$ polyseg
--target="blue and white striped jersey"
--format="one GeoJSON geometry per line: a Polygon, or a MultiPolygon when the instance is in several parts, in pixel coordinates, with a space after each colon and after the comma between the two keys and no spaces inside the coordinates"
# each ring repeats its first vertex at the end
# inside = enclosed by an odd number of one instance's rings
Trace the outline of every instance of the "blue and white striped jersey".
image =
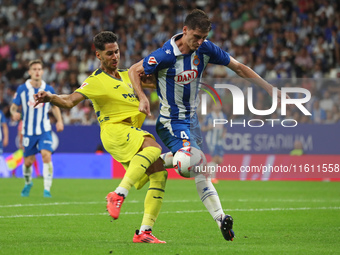
{"type": "Polygon", "coordinates": [[[176,45],[175,40],[180,38],[183,34],[177,34],[165,43],[162,48],[157,49],[144,59],[143,66],[146,74],[155,74],[157,81],[157,92],[160,99],[160,115],[173,119],[188,120],[195,112],[199,102],[198,91],[200,86],[199,81],[208,63],[223,65],[228,65],[230,61],[230,57],[228,53],[224,51],[210,41],[206,40],[203,43],[197,50],[189,54],[182,54],[176,45]]]}
{"type": "MultiPolygon", "coordinates": [[[[223,135],[226,131],[226,126],[224,125],[216,125],[215,127],[207,131],[206,138],[206,142],[208,146],[211,151],[218,145],[222,145],[223,139],[223,135]]],[[[226,120],[227,116],[221,111],[217,113],[213,111],[207,115],[204,121],[204,126],[206,126],[213,125],[214,119],[221,119],[226,120]]]]}
{"type": "Polygon", "coordinates": [[[54,88],[42,81],[40,88],[34,88],[31,84],[29,79],[26,82],[18,87],[16,95],[14,96],[13,103],[19,106],[22,105],[23,123],[22,134],[29,136],[36,135],[40,135],[44,132],[51,131],[51,126],[50,121],[48,115],[51,105],[50,103],[42,103],[34,108],[35,101],[33,95],[40,91],[48,91],[53,94],[55,93],[54,88]]]}
{"type": "Polygon", "coordinates": [[[1,147],[3,139],[2,128],[2,124],[6,122],[6,120],[5,116],[1,110],[0,111],[0,149],[2,146],[1,147]]]}

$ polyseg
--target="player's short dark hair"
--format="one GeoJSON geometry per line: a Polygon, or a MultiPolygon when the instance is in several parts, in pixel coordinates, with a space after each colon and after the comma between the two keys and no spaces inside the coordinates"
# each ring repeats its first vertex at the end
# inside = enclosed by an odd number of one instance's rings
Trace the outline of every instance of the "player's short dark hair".
{"type": "Polygon", "coordinates": [[[93,42],[96,49],[97,50],[101,50],[101,51],[105,50],[105,44],[112,43],[113,43],[117,42],[118,38],[117,35],[110,31],[103,31],[99,33],[94,37],[93,42]]]}
{"type": "Polygon", "coordinates": [[[34,59],[36,60],[32,60],[28,63],[28,67],[31,68],[31,66],[35,64],[40,64],[43,68],[43,63],[41,59],[34,59]]]}
{"type": "Polygon", "coordinates": [[[188,14],[183,24],[189,28],[194,30],[198,28],[199,29],[204,32],[207,32],[211,30],[211,22],[207,14],[203,11],[198,9],[194,9],[191,13],[188,14]]]}

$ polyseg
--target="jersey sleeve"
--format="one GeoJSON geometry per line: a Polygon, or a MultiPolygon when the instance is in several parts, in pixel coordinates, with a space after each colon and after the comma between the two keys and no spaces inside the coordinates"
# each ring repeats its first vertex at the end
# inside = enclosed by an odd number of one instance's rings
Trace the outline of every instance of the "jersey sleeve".
{"type": "Polygon", "coordinates": [[[79,88],[74,91],[81,94],[86,98],[89,99],[91,99],[95,98],[98,94],[98,89],[96,88],[95,81],[96,79],[92,76],[91,76],[87,78],[79,88]]]}
{"type": "Polygon", "coordinates": [[[15,94],[12,102],[17,105],[20,106],[22,104],[21,100],[21,96],[20,96],[23,90],[23,86],[21,86],[23,85],[19,86],[15,94]]]}
{"type": "Polygon", "coordinates": [[[169,55],[165,53],[163,49],[160,48],[153,52],[143,60],[143,65],[145,73],[146,74],[152,74],[158,72],[158,71],[163,69],[169,67],[173,61],[172,57],[169,55]]]}
{"type": "Polygon", "coordinates": [[[52,86],[48,85],[46,88],[46,91],[48,91],[52,94],[56,94],[54,88],[52,86]]]}
{"type": "Polygon", "coordinates": [[[6,119],[5,116],[1,110],[0,112],[0,116],[1,124],[6,123],[6,119]]]}
{"type": "Polygon", "coordinates": [[[222,65],[227,66],[230,62],[230,54],[224,51],[219,47],[213,43],[209,41],[205,41],[203,48],[204,53],[210,56],[209,63],[214,64],[222,65]]]}

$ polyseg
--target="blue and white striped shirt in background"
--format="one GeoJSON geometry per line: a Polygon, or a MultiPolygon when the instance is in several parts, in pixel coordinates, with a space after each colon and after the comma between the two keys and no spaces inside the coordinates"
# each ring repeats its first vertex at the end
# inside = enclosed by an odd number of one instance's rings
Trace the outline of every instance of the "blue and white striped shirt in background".
{"type": "Polygon", "coordinates": [[[48,113],[51,107],[51,103],[42,103],[34,108],[35,101],[33,95],[41,91],[48,91],[55,95],[54,88],[42,81],[40,88],[34,88],[31,84],[29,79],[26,82],[18,87],[17,92],[13,100],[13,103],[19,106],[22,105],[23,123],[22,134],[28,136],[36,135],[40,135],[44,132],[51,131],[51,124],[48,115],[48,113]]]}
{"type": "Polygon", "coordinates": [[[2,154],[3,150],[3,139],[2,128],[2,124],[6,122],[6,120],[5,116],[1,110],[0,111],[0,155],[2,154]]]}

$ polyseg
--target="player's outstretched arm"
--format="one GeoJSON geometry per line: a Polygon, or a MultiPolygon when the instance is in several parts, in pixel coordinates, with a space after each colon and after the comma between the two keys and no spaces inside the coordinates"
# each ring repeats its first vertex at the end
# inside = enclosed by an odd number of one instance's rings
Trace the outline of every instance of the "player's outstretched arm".
{"type": "Polygon", "coordinates": [[[83,100],[87,99],[82,94],[75,92],[71,94],[67,95],[62,95],[52,94],[49,92],[45,91],[41,91],[34,95],[35,103],[36,101],[35,105],[36,107],[39,103],[50,102],[54,105],[59,107],[61,108],[65,108],[69,109],[73,107],[83,100]]]}
{"type": "MultiPolygon", "coordinates": [[[[273,88],[273,86],[266,81],[257,74],[257,73],[247,66],[239,62],[232,57],[230,55],[230,62],[227,67],[234,71],[237,75],[243,78],[247,78],[250,79],[259,86],[266,90],[270,96],[272,96],[273,88]]],[[[278,90],[278,97],[280,100],[281,96],[281,92],[282,91],[278,90]]]]}
{"type": "Polygon", "coordinates": [[[132,85],[138,97],[140,102],[139,107],[139,112],[143,112],[149,116],[151,116],[150,108],[150,104],[149,101],[142,88],[141,82],[141,78],[144,74],[143,60],[142,60],[137,63],[131,66],[131,67],[128,72],[129,77],[132,83],[132,85]]]}

